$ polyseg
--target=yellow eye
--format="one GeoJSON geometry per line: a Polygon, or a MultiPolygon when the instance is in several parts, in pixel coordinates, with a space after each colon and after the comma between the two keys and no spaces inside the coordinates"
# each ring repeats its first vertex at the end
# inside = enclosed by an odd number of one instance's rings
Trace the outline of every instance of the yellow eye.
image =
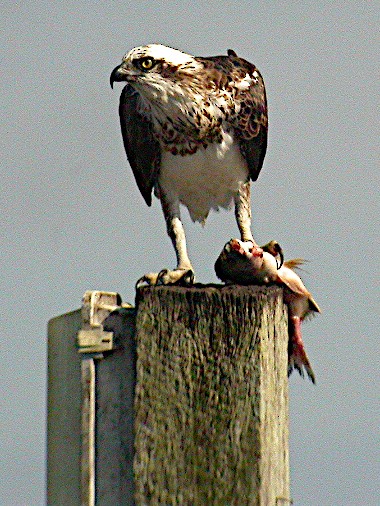
{"type": "Polygon", "coordinates": [[[149,70],[153,67],[155,63],[153,59],[149,57],[147,57],[140,60],[140,62],[141,68],[145,70],[149,70]]]}

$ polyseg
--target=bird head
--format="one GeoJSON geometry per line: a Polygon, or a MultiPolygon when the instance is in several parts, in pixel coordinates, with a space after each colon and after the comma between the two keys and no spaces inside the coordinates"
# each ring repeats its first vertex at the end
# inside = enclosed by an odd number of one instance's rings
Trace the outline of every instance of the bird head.
{"type": "Polygon", "coordinates": [[[122,63],[113,70],[110,77],[110,83],[112,88],[114,82],[126,81],[137,87],[142,86],[150,86],[157,89],[164,82],[172,81],[173,82],[181,80],[184,77],[203,67],[194,57],[181,51],[159,44],[151,44],[149,45],[137,47],[128,52],[122,59],[122,63]]]}

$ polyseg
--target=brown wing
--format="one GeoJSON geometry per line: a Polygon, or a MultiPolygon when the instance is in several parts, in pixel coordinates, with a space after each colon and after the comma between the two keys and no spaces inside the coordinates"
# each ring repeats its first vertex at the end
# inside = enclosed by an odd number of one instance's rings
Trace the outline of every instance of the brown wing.
{"type": "Polygon", "coordinates": [[[239,140],[240,150],[248,165],[250,177],[253,181],[256,181],[262,167],[267,147],[267,140],[268,122],[266,93],[263,79],[261,75],[254,65],[243,59],[231,54],[229,57],[235,64],[240,66],[254,79],[249,89],[241,93],[242,103],[237,126],[235,126],[235,131],[239,140]]]}
{"type": "Polygon", "coordinates": [[[157,179],[160,163],[160,148],[159,143],[154,136],[152,123],[138,112],[137,104],[139,95],[130,85],[126,85],[121,93],[119,111],[121,128],[126,154],[134,174],[137,185],[148,206],[150,206],[152,201],[152,191],[157,179]]]}
{"type": "Polygon", "coordinates": [[[264,160],[266,152],[267,144],[267,129],[260,126],[260,130],[256,136],[249,140],[245,139],[240,139],[240,150],[244,158],[246,159],[249,171],[250,177],[253,181],[256,181],[260,173],[264,160]]]}
{"type": "Polygon", "coordinates": [[[247,73],[251,76],[253,80],[251,85],[248,89],[237,92],[235,100],[240,104],[240,114],[231,121],[240,146],[240,150],[247,163],[250,177],[253,181],[257,179],[264,161],[267,145],[267,135],[268,125],[266,93],[263,78],[254,65],[236,55],[235,51],[229,48],[227,56],[198,57],[197,60],[201,61],[209,73],[209,78],[217,82],[220,88],[231,89],[231,84],[236,79],[244,79],[247,73]]]}

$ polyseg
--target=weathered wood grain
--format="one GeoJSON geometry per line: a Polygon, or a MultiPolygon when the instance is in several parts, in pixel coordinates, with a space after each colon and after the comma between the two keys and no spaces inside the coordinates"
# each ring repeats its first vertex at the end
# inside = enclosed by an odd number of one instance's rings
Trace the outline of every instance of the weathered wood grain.
{"type": "Polygon", "coordinates": [[[287,309],[282,300],[282,290],[276,287],[201,286],[192,288],[168,287],[146,287],[138,291],[136,326],[137,356],[137,373],[135,405],[135,455],[134,468],[136,505],[205,505],[268,506],[276,504],[276,498],[289,496],[287,352],[287,309]]]}

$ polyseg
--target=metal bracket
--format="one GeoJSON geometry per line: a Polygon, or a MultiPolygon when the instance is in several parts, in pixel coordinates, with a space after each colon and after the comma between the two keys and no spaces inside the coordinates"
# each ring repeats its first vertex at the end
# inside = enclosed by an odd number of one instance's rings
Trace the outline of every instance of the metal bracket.
{"type": "Polygon", "coordinates": [[[83,327],[78,333],[77,340],[79,353],[100,353],[99,359],[102,357],[101,353],[105,351],[109,351],[113,349],[113,332],[106,332],[103,328],[103,323],[110,313],[117,309],[124,308],[129,308],[134,307],[127,303],[123,304],[119,294],[115,292],[93,291],[86,291],[82,300],[82,315],[83,327]]]}

